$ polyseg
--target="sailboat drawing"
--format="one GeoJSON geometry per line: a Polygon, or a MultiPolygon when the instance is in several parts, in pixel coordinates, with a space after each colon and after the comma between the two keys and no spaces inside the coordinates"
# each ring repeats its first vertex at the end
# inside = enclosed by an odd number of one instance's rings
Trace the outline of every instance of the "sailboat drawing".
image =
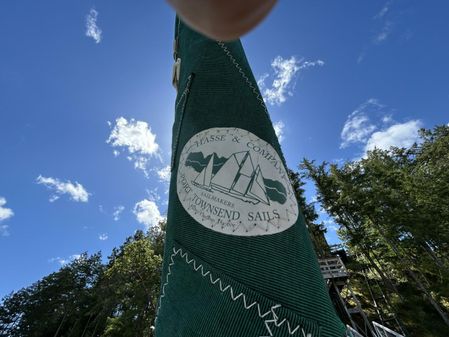
{"type": "Polygon", "coordinates": [[[206,167],[203,169],[192,183],[196,186],[211,191],[211,186],[210,188],[212,175],[213,165],[213,161],[214,155],[212,155],[206,167]]]}
{"type": "Polygon", "coordinates": [[[214,155],[211,156],[206,167],[204,167],[192,183],[198,187],[210,191],[216,190],[228,195],[253,204],[264,203],[262,204],[270,205],[261,169],[259,165],[254,167],[249,151],[243,151],[232,154],[224,163],[217,172],[213,176],[214,155]]]}

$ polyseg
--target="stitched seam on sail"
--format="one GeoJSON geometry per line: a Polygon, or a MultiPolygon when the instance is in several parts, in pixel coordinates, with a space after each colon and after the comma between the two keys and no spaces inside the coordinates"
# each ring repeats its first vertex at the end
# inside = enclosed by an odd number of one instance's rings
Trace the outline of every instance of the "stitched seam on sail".
{"type": "Polygon", "coordinates": [[[217,43],[228,57],[233,65],[237,68],[238,71],[241,75],[245,82],[252,91],[267,115],[269,118],[269,114],[264,101],[260,94],[256,88],[245,73],[240,65],[236,60],[227,47],[224,42],[221,41],[217,41],[217,43]]]}
{"type": "Polygon", "coordinates": [[[187,80],[186,86],[177,103],[176,102],[175,111],[176,111],[181,103],[183,103],[182,106],[176,135],[174,140],[173,147],[171,165],[171,170],[173,171],[175,161],[177,153],[178,146],[181,130],[182,125],[184,117],[186,104],[187,102],[187,96],[189,93],[193,74],[190,74],[187,80]]]}
{"type": "Polygon", "coordinates": [[[248,305],[246,293],[240,292],[237,296],[232,286],[228,284],[229,285],[224,286],[222,280],[218,277],[215,279],[210,271],[206,271],[202,264],[198,265],[196,260],[193,258],[189,258],[187,252],[183,252],[182,248],[177,249],[173,246],[173,252],[170,257],[170,262],[168,266],[168,270],[165,282],[162,287],[161,294],[155,322],[157,322],[160,309],[162,305],[162,301],[166,294],[166,288],[169,283],[169,278],[172,273],[171,267],[175,264],[174,257],[179,255],[188,265],[192,265],[195,272],[200,271],[201,277],[208,279],[212,285],[218,284],[219,290],[223,293],[228,292],[231,298],[234,302],[241,298],[244,309],[248,310],[253,307],[257,309],[257,313],[260,318],[264,319],[264,323],[269,335],[259,337],[273,337],[273,332],[271,331],[270,324],[273,324],[276,328],[286,324],[289,335],[292,335],[301,330],[302,337],[314,337],[309,333],[306,334],[300,324],[292,328],[291,324],[288,319],[284,318],[281,321],[274,310],[282,306],[279,304],[273,305],[268,312],[262,313],[260,304],[256,301],[255,301],[248,305]],[[265,319],[271,312],[273,318],[269,319],[265,319]]]}

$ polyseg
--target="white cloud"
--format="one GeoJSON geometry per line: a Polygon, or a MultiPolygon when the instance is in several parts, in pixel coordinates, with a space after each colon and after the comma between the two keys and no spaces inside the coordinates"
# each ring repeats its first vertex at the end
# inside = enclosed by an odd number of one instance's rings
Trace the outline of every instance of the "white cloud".
{"type": "MultiPolygon", "coordinates": [[[[9,208],[3,206],[6,205],[7,201],[4,197],[0,197],[0,222],[1,222],[10,218],[14,216],[14,212],[9,208]]],[[[0,236],[5,237],[10,235],[9,230],[9,226],[5,224],[0,224],[0,236]]]]}
{"type": "Polygon", "coordinates": [[[81,258],[81,255],[79,254],[74,254],[68,257],[69,258],[54,257],[48,260],[48,261],[52,263],[55,262],[59,263],[62,266],[73,261],[77,260],[81,258]]]}
{"type": "Polygon", "coordinates": [[[93,7],[86,16],[86,31],[85,33],[87,37],[91,37],[97,44],[101,42],[102,36],[102,30],[98,27],[97,23],[98,13],[93,7]]]}
{"type": "Polygon", "coordinates": [[[80,202],[88,202],[89,196],[90,195],[86,190],[81,184],[77,182],[73,183],[70,181],[63,182],[56,178],[46,177],[39,175],[36,180],[37,184],[41,184],[46,186],[50,190],[54,191],[54,194],[50,196],[49,202],[53,202],[60,198],[60,196],[64,194],[68,194],[73,201],[80,202]]]}
{"type": "Polygon", "coordinates": [[[9,218],[13,216],[14,214],[14,212],[9,208],[3,206],[6,205],[7,202],[5,198],[4,197],[0,197],[0,222],[9,218]]]}
{"type": "Polygon", "coordinates": [[[116,157],[121,154],[118,149],[125,149],[128,154],[127,159],[134,162],[135,169],[141,169],[148,178],[147,163],[152,156],[160,157],[159,152],[159,146],[156,140],[156,135],[151,131],[151,127],[145,121],[136,121],[133,119],[128,120],[123,117],[117,118],[109,137],[106,142],[115,148],[113,152],[116,157]]]}
{"type": "Polygon", "coordinates": [[[166,183],[170,182],[171,174],[171,167],[172,166],[168,165],[164,167],[158,170],[157,169],[157,174],[159,178],[162,182],[166,182],[166,183]]]}
{"type": "Polygon", "coordinates": [[[342,141],[339,148],[344,148],[353,143],[365,143],[369,137],[377,128],[372,119],[377,114],[385,107],[379,103],[378,100],[371,98],[358,107],[348,116],[341,133],[341,137],[342,141]]]}
{"type": "Polygon", "coordinates": [[[280,105],[286,101],[287,97],[293,95],[292,90],[294,86],[294,82],[293,81],[298,72],[304,69],[316,66],[320,66],[324,65],[324,62],[320,60],[314,61],[305,61],[302,59],[298,60],[295,56],[291,56],[289,59],[285,59],[278,55],[271,63],[274,78],[270,87],[266,86],[265,82],[270,75],[266,73],[260,77],[257,83],[260,89],[265,102],[272,105],[280,105]]]}
{"type": "Polygon", "coordinates": [[[123,117],[116,119],[116,123],[107,141],[109,143],[114,147],[127,147],[129,154],[139,153],[147,155],[156,155],[159,149],[159,145],[156,142],[156,135],[151,132],[151,129],[147,123],[143,121],[135,121],[133,118],[128,121],[123,117]]]}
{"type": "Polygon", "coordinates": [[[64,258],[58,257],[54,257],[50,259],[49,258],[49,262],[57,262],[61,265],[63,265],[67,263],[68,261],[69,260],[64,258]]]}
{"type": "Polygon", "coordinates": [[[387,115],[383,117],[382,118],[382,122],[386,124],[393,122],[393,119],[391,115],[387,115]]]}
{"type": "MultiPolygon", "coordinates": [[[[342,142],[339,148],[344,148],[352,144],[359,144],[363,149],[364,156],[367,152],[375,148],[387,150],[392,146],[399,147],[409,147],[420,138],[418,132],[423,125],[420,120],[412,120],[407,122],[401,123],[396,122],[392,117],[391,110],[387,109],[385,105],[380,104],[376,99],[371,98],[362,104],[349,115],[344,125],[341,135],[342,142]]],[[[361,156],[356,159],[355,160],[361,159],[361,156]]]]}
{"type": "Polygon", "coordinates": [[[114,221],[118,221],[120,218],[121,213],[124,211],[125,207],[121,205],[120,205],[116,207],[114,207],[113,213],[112,213],[114,221]]]}
{"type": "Polygon", "coordinates": [[[108,235],[105,233],[99,235],[99,240],[104,241],[108,239],[108,235]]]}
{"type": "Polygon", "coordinates": [[[393,146],[398,147],[409,147],[419,140],[419,135],[418,131],[423,126],[421,120],[412,120],[407,122],[395,124],[391,126],[385,130],[374,132],[368,140],[365,147],[365,152],[372,150],[375,148],[386,150],[393,146]]]}
{"type": "Polygon", "coordinates": [[[274,130],[278,138],[279,142],[282,142],[284,139],[284,130],[285,124],[282,122],[284,121],[278,121],[273,124],[274,130]]]}
{"type": "Polygon", "coordinates": [[[164,218],[160,213],[159,209],[156,203],[151,200],[145,199],[135,204],[133,212],[136,216],[137,221],[142,224],[143,224],[148,228],[155,226],[157,226],[159,222],[163,220],[164,218]]]}

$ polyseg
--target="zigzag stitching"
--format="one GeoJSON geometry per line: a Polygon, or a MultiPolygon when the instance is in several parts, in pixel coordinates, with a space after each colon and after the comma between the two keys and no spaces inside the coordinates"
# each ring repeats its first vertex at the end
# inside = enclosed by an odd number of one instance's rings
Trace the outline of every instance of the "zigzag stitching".
{"type": "Polygon", "coordinates": [[[229,289],[230,298],[235,302],[242,297],[243,307],[247,310],[256,305],[258,316],[263,319],[271,313],[274,319],[264,319],[265,326],[270,336],[259,336],[262,337],[273,337],[273,334],[269,325],[269,323],[273,323],[277,328],[284,324],[287,324],[288,333],[293,336],[300,328],[302,333],[303,337],[312,337],[311,333],[306,335],[304,329],[299,325],[292,329],[290,322],[285,318],[278,322],[279,318],[274,310],[282,306],[279,303],[271,307],[269,311],[262,313],[260,304],[256,301],[255,301],[248,305],[247,298],[245,294],[241,292],[237,295],[234,294],[234,290],[231,285],[226,285],[224,288],[222,280],[218,277],[214,280],[212,273],[210,271],[206,271],[202,264],[197,265],[197,261],[193,258],[189,259],[187,252],[183,252],[181,248],[177,249],[173,246],[173,253],[170,257],[170,262],[168,266],[168,271],[166,277],[166,281],[162,287],[155,323],[158,319],[158,314],[162,304],[162,300],[165,296],[165,289],[169,282],[169,277],[172,272],[171,267],[175,264],[174,257],[178,255],[189,265],[192,265],[195,271],[200,271],[201,276],[205,278],[208,276],[212,285],[216,285],[218,283],[219,290],[224,293],[229,289]]]}
{"type": "Polygon", "coordinates": [[[246,75],[241,67],[224,43],[225,42],[219,41],[217,41],[217,43],[222,49],[237,69],[245,81],[246,83],[255,95],[260,104],[264,110],[267,116],[269,117],[269,114],[264,101],[252,83],[246,75]]]}
{"type": "Polygon", "coordinates": [[[265,320],[265,326],[268,331],[269,331],[270,335],[271,336],[262,336],[265,337],[272,337],[272,333],[270,327],[269,328],[269,323],[273,323],[275,327],[279,327],[282,326],[285,322],[287,325],[288,333],[291,335],[295,334],[300,328],[302,333],[303,337],[312,337],[312,336],[309,332],[306,336],[306,334],[303,328],[299,325],[297,325],[293,330],[292,328],[289,321],[285,318],[281,320],[283,321],[278,322],[279,317],[277,315],[274,310],[281,306],[280,305],[276,305],[271,308],[271,311],[274,318],[270,320],[265,320]]]}

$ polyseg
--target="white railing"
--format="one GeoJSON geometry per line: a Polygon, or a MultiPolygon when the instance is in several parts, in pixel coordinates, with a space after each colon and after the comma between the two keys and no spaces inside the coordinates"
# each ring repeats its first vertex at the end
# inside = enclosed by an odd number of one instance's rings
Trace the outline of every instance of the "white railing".
{"type": "Polygon", "coordinates": [[[346,325],[347,330],[346,331],[346,337],[364,337],[364,336],[348,325],[346,325]]]}
{"type": "Polygon", "coordinates": [[[346,269],[344,265],[339,256],[338,256],[330,258],[322,259],[319,260],[319,261],[321,272],[323,276],[324,279],[339,278],[343,278],[348,277],[348,274],[346,269]]]}
{"type": "Polygon", "coordinates": [[[373,324],[375,331],[379,337],[404,337],[404,336],[382,325],[378,323],[373,321],[373,324]]]}

